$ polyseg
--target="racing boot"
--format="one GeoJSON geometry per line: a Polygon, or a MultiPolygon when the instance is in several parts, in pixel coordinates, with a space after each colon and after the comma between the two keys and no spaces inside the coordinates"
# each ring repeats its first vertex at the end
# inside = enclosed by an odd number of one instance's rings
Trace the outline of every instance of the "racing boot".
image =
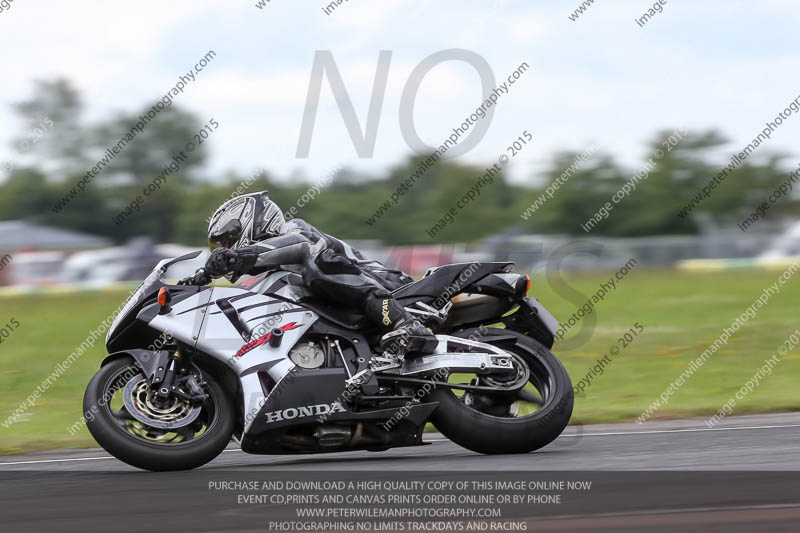
{"type": "Polygon", "coordinates": [[[426,328],[397,302],[387,290],[381,289],[372,292],[366,300],[365,305],[366,314],[385,332],[378,343],[378,353],[390,355],[404,355],[408,353],[431,352],[435,349],[437,341],[430,330],[426,328]]]}

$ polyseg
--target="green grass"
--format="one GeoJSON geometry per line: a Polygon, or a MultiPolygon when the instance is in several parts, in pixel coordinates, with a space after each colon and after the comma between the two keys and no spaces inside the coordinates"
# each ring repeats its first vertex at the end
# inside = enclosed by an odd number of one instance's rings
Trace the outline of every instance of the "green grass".
{"type": "MultiPolygon", "coordinates": [[[[577,397],[574,419],[583,423],[634,420],[724,331],[782,272],[748,270],[707,273],[633,270],[597,307],[597,324],[588,343],[569,348],[570,334],[552,349],[564,363],[574,383],[578,383],[613,346],[619,346],[617,339],[638,322],[646,329],[605,368],[604,373],[593,378],[584,395],[577,397]]],[[[679,388],[652,418],[672,418],[686,416],[711,416],[726,403],[800,325],[797,311],[800,298],[800,280],[800,276],[781,287],[781,293],[771,297],[766,305],[679,388]]],[[[800,377],[800,351],[799,347],[783,358],[761,385],[736,404],[735,414],[792,410],[800,408],[797,382],[800,377]]],[[[534,293],[563,322],[575,311],[576,305],[564,299],[545,284],[534,281],[534,293]]],[[[588,296],[612,276],[592,275],[569,280],[570,284],[588,296]]]]}
{"type": "MultiPolygon", "coordinates": [[[[780,272],[747,270],[712,273],[691,273],[675,271],[633,270],[596,308],[597,323],[587,343],[570,347],[571,339],[580,329],[580,323],[554,348],[576,384],[636,321],[646,328],[627,349],[623,350],[576,400],[574,419],[582,423],[633,420],[670,385],[705,348],[770,285],[776,281],[780,272]]],[[[120,290],[57,295],[33,295],[0,298],[0,327],[14,317],[21,325],[0,347],[0,423],[45,379],[128,294],[120,290]]],[[[713,415],[742,386],[800,324],[796,309],[800,296],[800,277],[790,281],[748,323],[674,394],[667,405],[656,412],[654,418],[713,415]]],[[[80,419],[83,390],[105,354],[102,338],[94,347],[81,356],[21,419],[7,428],[0,426],[0,455],[47,448],[95,446],[86,429],[71,437],[67,428],[80,419]]],[[[797,381],[800,376],[800,347],[782,359],[772,375],[735,407],[736,414],[800,409],[797,381]]],[[[534,276],[532,291],[563,323],[577,308],[579,297],[559,295],[542,277],[534,276]]],[[[611,274],[569,275],[566,281],[588,298],[611,274]]]]}
{"type": "MultiPolygon", "coordinates": [[[[58,294],[41,294],[0,298],[0,326],[14,317],[21,325],[0,346],[0,390],[4,391],[0,398],[0,423],[4,422],[34,390],[45,379],[55,370],[56,365],[64,361],[119,305],[129,293],[123,290],[58,294]]],[[[7,428],[0,425],[0,453],[5,454],[38,449],[69,447],[97,446],[86,429],[72,437],[66,429],[81,418],[83,392],[90,378],[97,370],[102,359],[106,354],[103,334],[95,345],[74,362],[64,374],[40,397],[39,401],[14,423],[7,428]]]]}

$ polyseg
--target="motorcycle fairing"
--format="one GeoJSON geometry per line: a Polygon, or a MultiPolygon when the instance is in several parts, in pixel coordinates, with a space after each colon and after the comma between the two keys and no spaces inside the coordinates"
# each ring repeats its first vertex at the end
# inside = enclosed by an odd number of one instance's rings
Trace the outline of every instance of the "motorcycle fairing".
{"type": "MultiPolygon", "coordinates": [[[[346,375],[344,368],[333,368],[306,370],[298,367],[272,389],[267,399],[252,419],[241,441],[242,450],[249,453],[297,453],[298,449],[286,449],[285,435],[288,430],[294,431],[300,426],[317,426],[322,423],[334,427],[339,423],[369,425],[371,441],[363,442],[352,441],[346,449],[375,449],[387,447],[420,445],[425,423],[438,406],[436,402],[403,405],[360,411],[354,410],[348,403],[345,383],[346,375]],[[409,430],[401,432],[394,432],[382,428],[382,424],[394,418],[409,430]]],[[[325,451],[316,448],[315,452],[325,451]]],[[[343,451],[339,448],[331,451],[343,451]]]]}
{"type": "MultiPolygon", "coordinates": [[[[149,322],[154,329],[171,333],[175,338],[228,365],[239,378],[243,396],[244,413],[257,412],[267,399],[258,375],[258,371],[265,371],[273,382],[280,382],[295,366],[288,357],[288,353],[298,340],[318,319],[315,313],[296,304],[290,304],[285,300],[294,301],[298,295],[294,287],[283,285],[276,293],[283,300],[233,287],[214,287],[184,300],[173,306],[170,312],[162,315],[156,314],[149,322]],[[292,322],[293,327],[284,331],[281,344],[275,348],[268,343],[258,344],[240,355],[236,355],[244,346],[275,329],[292,322]]],[[[277,272],[256,284],[270,286],[286,272],[277,272]]],[[[252,420],[245,424],[246,433],[252,420]]]]}
{"type": "Polygon", "coordinates": [[[137,314],[137,319],[145,322],[158,331],[168,332],[174,338],[188,345],[195,345],[205,314],[191,311],[199,309],[204,309],[209,306],[213,291],[209,289],[201,291],[172,304],[170,311],[164,314],[160,314],[156,311],[159,307],[157,303],[146,306],[137,314]]]}

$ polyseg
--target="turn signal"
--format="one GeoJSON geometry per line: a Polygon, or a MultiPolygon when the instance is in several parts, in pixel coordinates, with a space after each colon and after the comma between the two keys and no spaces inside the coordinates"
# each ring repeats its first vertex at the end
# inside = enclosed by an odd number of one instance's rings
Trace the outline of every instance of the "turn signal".
{"type": "Polygon", "coordinates": [[[158,292],[157,301],[161,307],[160,314],[167,314],[170,310],[170,303],[171,299],[170,294],[166,287],[162,287],[158,292]]]}
{"type": "Polygon", "coordinates": [[[530,289],[531,285],[531,279],[529,275],[525,275],[526,282],[525,295],[529,294],[530,289]]]}

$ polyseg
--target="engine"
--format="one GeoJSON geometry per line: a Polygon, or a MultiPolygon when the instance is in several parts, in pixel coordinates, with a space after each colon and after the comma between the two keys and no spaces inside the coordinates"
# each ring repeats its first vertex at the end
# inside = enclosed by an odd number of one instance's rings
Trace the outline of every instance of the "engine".
{"type": "Polygon", "coordinates": [[[290,359],[298,366],[305,369],[318,369],[324,365],[326,358],[325,353],[320,344],[313,341],[306,341],[295,346],[288,354],[290,359]]]}

